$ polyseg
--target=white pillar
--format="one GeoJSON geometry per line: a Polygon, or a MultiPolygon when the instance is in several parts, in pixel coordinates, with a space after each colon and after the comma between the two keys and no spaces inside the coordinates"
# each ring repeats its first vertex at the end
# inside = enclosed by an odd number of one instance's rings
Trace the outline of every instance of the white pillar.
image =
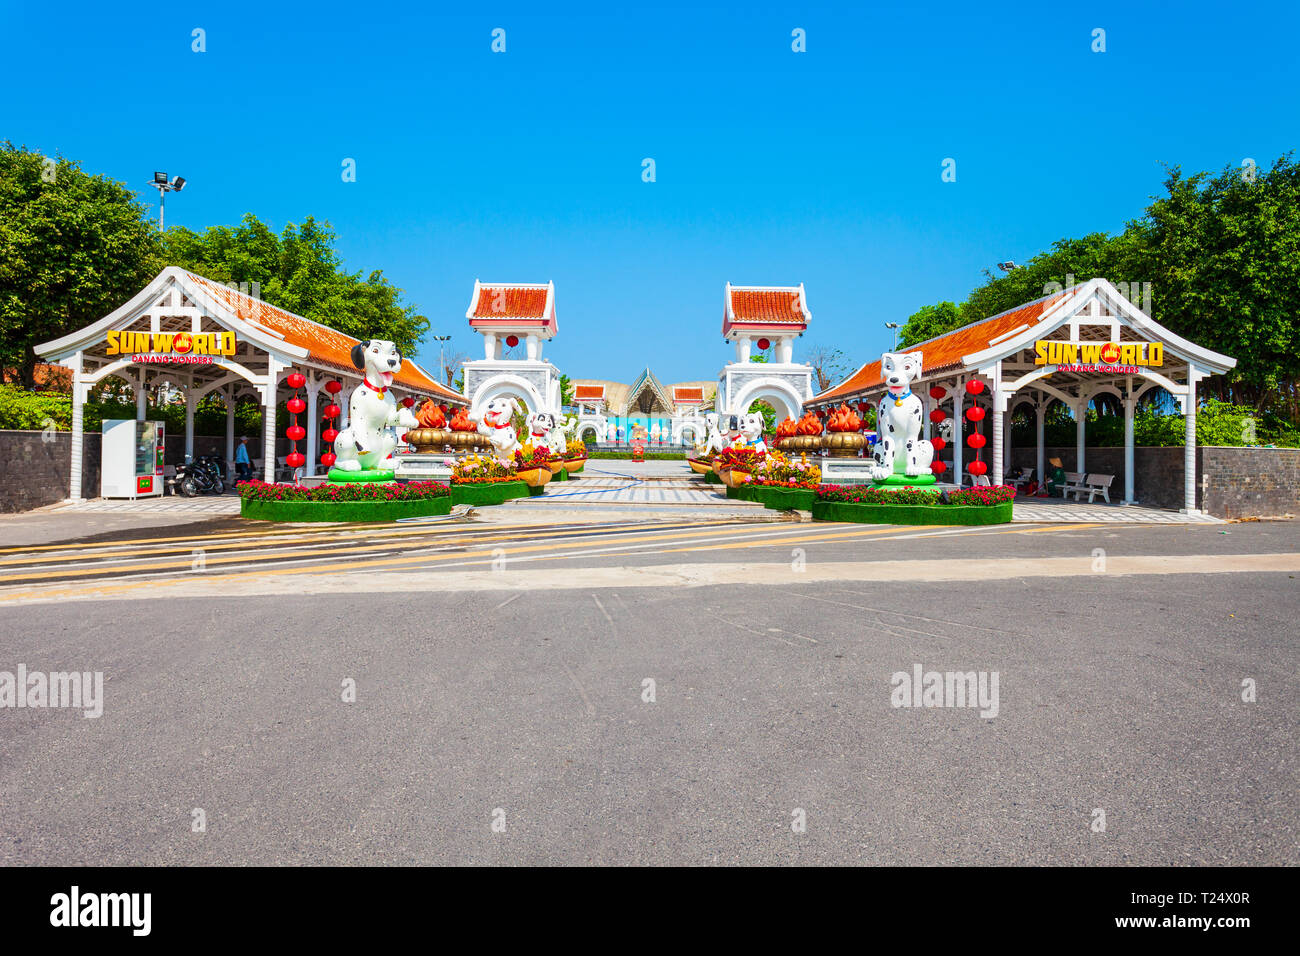
{"type": "Polygon", "coordinates": [[[742,334],[736,340],[736,362],[743,364],[748,363],[750,359],[751,342],[749,336],[742,334]]]}
{"type": "Polygon", "coordinates": [[[964,437],[964,381],[959,378],[953,393],[953,460],[952,464],[954,473],[952,481],[961,487],[963,481],[964,437]]]}
{"type": "Polygon", "coordinates": [[[1086,412],[1088,403],[1084,400],[1074,406],[1074,412],[1076,419],[1076,472],[1085,473],[1086,412]]]}
{"type": "Polygon", "coordinates": [[[194,448],[194,417],[196,401],[195,396],[195,387],[192,379],[186,387],[185,400],[186,404],[185,427],[185,454],[187,458],[193,458],[194,448]]]}
{"type": "Polygon", "coordinates": [[[1135,455],[1134,444],[1134,414],[1136,399],[1127,398],[1123,401],[1125,418],[1124,427],[1124,450],[1125,484],[1124,504],[1134,504],[1135,477],[1134,470],[1135,455]]]}
{"type": "Polygon", "coordinates": [[[1010,406],[1003,414],[1003,472],[1004,476],[1012,471],[1014,467],[1013,458],[1012,435],[1013,431],[1012,422],[1014,408],[1010,406]]]}
{"type": "Polygon", "coordinates": [[[783,337],[778,339],[777,354],[777,362],[784,364],[792,364],[793,341],[791,337],[783,337]]]}
{"type": "Polygon", "coordinates": [[[137,421],[144,421],[146,416],[147,408],[146,375],[146,370],[143,366],[139,372],[136,392],[137,416],[137,421]]]}
{"type": "Polygon", "coordinates": [[[234,434],[237,385],[227,385],[223,390],[226,406],[226,443],[225,460],[229,462],[234,460],[234,434]]]}
{"type": "Polygon", "coordinates": [[[312,372],[306,386],[306,414],[307,418],[306,431],[306,462],[303,473],[309,475],[316,475],[318,460],[318,433],[319,415],[317,409],[317,403],[320,383],[316,382],[316,373],[312,372]]]}
{"type": "Polygon", "coordinates": [[[279,363],[273,358],[268,357],[267,382],[262,388],[263,406],[263,436],[264,482],[274,483],[276,465],[275,454],[276,402],[278,381],[280,369],[279,363]]]}
{"type": "Polygon", "coordinates": [[[528,334],[525,339],[526,352],[527,358],[531,361],[536,361],[540,359],[542,348],[542,342],[540,336],[533,334],[528,334]]]}
{"type": "Polygon", "coordinates": [[[1046,477],[1045,472],[1045,415],[1047,407],[1044,397],[1040,394],[1039,400],[1035,407],[1036,413],[1036,466],[1035,477],[1040,485],[1045,484],[1046,477]]]}
{"type": "Polygon", "coordinates": [[[498,343],[497,334],[487,331],[484,335],[484,354],[486,360],[494,360],[498,358],[498,343]]]}
{"type": "Polygon", "coordinates": [[[992,447],[992,462],[990,483],[994,485],[1002,485],[1004,470],[1004,438],[1006,412],[997,409],[998,401],[990,402],[992,425],[991,443],[992,447]]]}
{"type": "Polygon", "coordinates": [[[931,404],[928,397],[919,397],[922,405],[923,421],[923,427],[922,438],[927,441],[931,439],[931,423],[930,418],[931,404]]]}
{"type": "Polygon", "coordinates": [[[1198,376],[1197,370],[1189,365],[1187,391],[1183,407],[1185,419],[1184,494],[1184,512],[1188,514],[1197,514],[1195,493],[1196,489],[1195,465],[1196,459],[1196,423],[1197,405],[1196,388],[1198,376]]]}
{"type": "Polygon", "coordinates": [[[72,371],[72,387],[73,397],[70,442],[70,498],[75,501],[82,500],[82,475],[84,444],[84,400],[87,386],[83,384],[83,369],[82,352],[77,352],[73,358],[72,371]]]}

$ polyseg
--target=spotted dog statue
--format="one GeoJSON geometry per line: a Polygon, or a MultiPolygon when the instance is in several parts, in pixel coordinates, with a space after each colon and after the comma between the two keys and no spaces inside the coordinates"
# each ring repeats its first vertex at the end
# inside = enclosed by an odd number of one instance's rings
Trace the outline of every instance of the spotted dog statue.
{"type": "Polygon", "coordinates": [[[715,412],[708,412],[704,416],[707,432],[705,440],[700,450],[703,454],[713,456],[724,450],[728,444],[727,438],[722,429],[719,414],[715,412]]]}
{"type": "Polygon", "coordinates": [[[535,448],[541,448],[546,450],[548,454],[564,453],[566,447],[562,437],[563,433],[558,431],[555,417],[552,413],[540,412],[528,414],[527,423],[529,436],[528,440],[535,448]],[[557,444],[557,431],[560,439],[557,444]]]}
{"type": "Polygon", "coordinates": [[[878,407],[877,420],[878,441],[873,452],[875,463],[871,470],[872,480],[881,481],[896,473],[911,477],[931,474],[930,466],[934,456],[934,448],[930,442],[921,438],[924,412],[921,400],[911,392],[911,385],[922,373],[923,352],[885,353],[882,357],[882,374],[887,390],[878,407]]]}
{"type": "Polygon", "coordinates": [[[735,421],[734,430],[738,432],[734,442],[733,447],[750,450],[762,454],[766,454],[766,445],[763,439],[763,429],[764,421],[761,414],[750,413],[733,417],[735,421]]]}
{"type": "Polygon", "coordinates": [[[401,367],[403,359],[400,351],[392,341],[369,340],[356,344],[351,351],[352,362],[359,369],[364,370],[363,383],[352,392],[349,401],[349,425],[337,434],[334,445],[336,460],[333,468],[345,473],[388,468],[397,442],[395,428],[419,428],[419,422],[407,407],[399,407],[389,390],[395,374],[401,367]]]}
{"type": "Polygon", "coordinates": [[[498,460],[505,464],[513,464],[515,451],[521,447],[512,421],[518,410],[518,405],[514,398],[506,397],[499,397],[491,400],[486,404],[482,417],[476,429],[479,434],[487,438],[493,449],[498,460]]]}

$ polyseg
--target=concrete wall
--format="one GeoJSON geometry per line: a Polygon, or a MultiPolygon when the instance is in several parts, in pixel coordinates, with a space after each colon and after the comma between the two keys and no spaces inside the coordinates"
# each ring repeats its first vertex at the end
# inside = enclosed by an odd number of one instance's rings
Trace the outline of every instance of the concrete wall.
{"type": "MultiPolygon", "coordinates": [[[[1300,449],[1223,447],[1197,447],[1197,507],[1219,517],[1232,518],[1300,514],[1300,449]]],[[[1135,498],[1143,505],[1177,510],[1183,506],[1184,449],[1180,446],[1140,446],[1135,448],[1135,498]]],[[[1124,449],[1120,447],[1088,447],[1085,452],[1085,471],[1115,475],[1111,489],[1113,502],[1123,499],[1124,477],[1124,449]]],[[[1045,460],[1058,457],[1067,471],[1075,471],[1075,446],[1045,448],[1045,460]]],[[[1036,467],[1036,452],[1033,447],[1015,447],[1012,452],[1012,467],[1036,467]]]]}

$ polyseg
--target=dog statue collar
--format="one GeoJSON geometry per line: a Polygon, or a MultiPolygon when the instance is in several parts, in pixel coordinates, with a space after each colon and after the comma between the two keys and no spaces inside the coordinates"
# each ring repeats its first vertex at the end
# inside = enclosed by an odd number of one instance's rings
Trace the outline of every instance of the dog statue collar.
{"type": "Polygon", "coordinates": [[[366,386],[376,392],[382,398],[385,394],[387,386],[376,386],[369,382],[368,378],[363,378],[363,381],[366,386]]]}
{"type": "Polygon", "coordinates": [[[903,405],[904,400],[912,396],[912,392],[909,386],[906,391],[897,395],[893,395],[895,407],[899,407],[903,405]]]}

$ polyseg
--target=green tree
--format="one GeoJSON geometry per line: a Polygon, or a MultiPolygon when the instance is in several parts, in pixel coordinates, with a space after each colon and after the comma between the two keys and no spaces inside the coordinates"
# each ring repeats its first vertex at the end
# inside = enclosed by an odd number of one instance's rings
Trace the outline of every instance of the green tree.
{"type": "Polygon", "coordinates": [[[924,306],[910,316],[899,333],[898,345],[900,349],[910,348],[914,345],[950,331],[965,324],[958,306],[951,302],[941,302],[937,304],[924,306]]]}
{"type": "Polygon", "coordinates": [[[158,269],[158,236],[145,207],[123,183],[85,173],[78,164],[62,158],[50,158],[7,141],[0,143],[0,365],[19,369],[19,379],[26,388],[34,388],[35,346],[78,329],[106,315],[136,293],[158,269]]]}
{"type": "Polygon", "coordinates": [[[329,224],[309,217],[298,226],[290,222],[278,236],[253,214],[246,214],[238,226],[213,226],[200,233],[182,228],[168,230],[164,242],[164,260],[217,281],[233,283],[271,304],[329,326],[359,339],[376,338],[392,340],[406,353],[412,356],[429,328],[429,321],[412,306],[402,304],[402,290],[392,285],[379,269],[366,276],[345,270],[335,250],[335,235],[329,224]]]}

